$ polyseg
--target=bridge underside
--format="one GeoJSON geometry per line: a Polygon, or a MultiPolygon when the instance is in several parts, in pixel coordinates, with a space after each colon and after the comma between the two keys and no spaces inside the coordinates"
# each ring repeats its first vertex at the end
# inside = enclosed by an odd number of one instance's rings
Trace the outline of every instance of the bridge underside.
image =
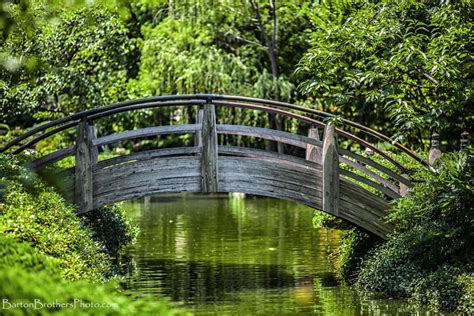
{"type": "MultiPolygon", "coordinates": [[[[218,182],[218,192],[239,192],[294,201],[308,206],[318,210],[322,210],[322,170],[319,164],[293,157],[288,160],[265,158],[250,155],[244,156],[219,155],[218,182]]],[[[114,164],[99,162],[93,173],[93,198],[94,208],[120,201],[164,193],[201,192],[201,158],[198,153],[192,155],[154,158],[143,160],[133,160],[133,156],[125,162],[114,164]]],[[[340,179],[340,205],[338,214],[333,215],[378,236],[383,237],[392,229],[383,219],[388,208],[388,203],[382,198],[345,179],[340,179]]]]}

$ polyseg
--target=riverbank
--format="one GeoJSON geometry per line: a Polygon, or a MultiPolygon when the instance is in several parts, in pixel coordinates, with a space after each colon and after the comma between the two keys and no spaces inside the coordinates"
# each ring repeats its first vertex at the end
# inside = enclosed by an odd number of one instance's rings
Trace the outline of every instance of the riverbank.
{"type": "Polygon", "coordinates": [[[138,314],[182,315],[186,312],[173,308],[165,301],[153,301],[149,299],[135,299],[122,293],[116,279],[117,267],[114,262],[123,247],[131,242],[136,234],[136,230],[132,227],[118,207],[103,208],[88,215],[80,217],[76,215],[73,206],[68,203],[51,187],[33,173],[22,167],[18,159],[7,155],[0,155],[0,295],[4,303],[2,313],[18,314],[33,309],[41,315],[60,310],[64,314],[71,313],[71,309],[80,309],[81,314],[125,315],[138,314]]]}
{"type": "Polygon", "coordinates": [[[418,304],[426,305],[435,310],[444,310],[470,314],[474,312],[474,249],[471,244],[474,237],[474,212],[472,204],[474,200],[473,164],[468,162],[468,158],[472,153],[472,148],[470,153],[448,154],[431,170],[424,170],[415,175],[419,182],[408,196],[397,200],[392,206],[388,220],[395,224],[395,229],[385,242],[355,230],[347,233],[340,251],[340,273],[346,281],[362,290],[393,297],[407,298],[418,304]]]}

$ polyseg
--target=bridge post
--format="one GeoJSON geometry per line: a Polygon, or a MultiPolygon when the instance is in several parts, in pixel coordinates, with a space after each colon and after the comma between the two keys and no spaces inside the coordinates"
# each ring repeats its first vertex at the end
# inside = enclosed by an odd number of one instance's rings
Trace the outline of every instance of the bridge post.
{"type": "Polygon", "coordinates": [[[96,130],[94,126],[91,126],[87,120],[81,120],[78,125],[76,139],[76,152],[75,159],[76,157],[75,174],[75,202],[78,207],[77,213],[82,213],[90,211],[93,209],[93,181],[92,177],[93,171],[93,165],[97,163],[98,157],[98,152],[96,147],[92,145],[92,141],[96,136],[96,130]]]}
{"type": "MultiPolygon", "coordinates": [[[[322,155],[321,148],[317,146],[308,144],[306,148],[306,160],[315,162],[319,164],[321,164],[321,159],[322,155]]],[[[308,137],[314,139],[320,140],[319,130],[318,129],[315,125],[311,125],[311,126],[308,132],[308,137]]]]}
{"type": "Polygon", "coordinates": [[[322,154],[323,180],[323,211],[335,215],[339,215],[339,158],[337,146],[337,137],[334,125],[330,123],[326,125],[324,136],[322,154]]]}
{"type": "Polygon", "coordinates": [[[460,145],[460,151],[464,151],[469,146],[470,142],[469,137],[469,133],[466,131],[465,131],[461,134],[460,145]]]}
{"type": "Polygon", "coordinates": [[[431,144],[431,148],[429,154],[429,165],[433,166],[441,157],[440,142],[440,138],[439,134],[435,133],[433,135],[432,133],[431,144]]]}
{"type": "MultiPolygon", "coordinates": [[[[194,142],[194,146],[199,147],[201,147],[203,143],[202,142],[202,133],[197,132],[195,133],[194,142]]],[[[202,124],[203,122],[203,112],[204,112],[203,108],[200,108],[197,113],[196,119],[196,123],[198,124],[202,124]]]]}
{"type": "Polygon", "coordinates": [[[218,188],[218,142],[216,126],[216,120],[215,105],[210,102],[204,103],[202,126],[202,133],[201,137],[203,150],[202,149],[201,164],[201,177],[202,181],[201,192],[206,193],[217,192],[218,188]]]}

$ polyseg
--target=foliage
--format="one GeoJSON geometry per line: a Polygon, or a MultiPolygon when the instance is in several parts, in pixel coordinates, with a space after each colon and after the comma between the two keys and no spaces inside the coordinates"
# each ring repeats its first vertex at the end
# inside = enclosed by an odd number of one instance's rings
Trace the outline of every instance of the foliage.
{"type": "Polygon", "coordinates": [[[111,257],[118,258],[120,251],[124,246],[133,243],[138,233],[138,228],[132,224],[126,215],[123,209],[120,205],[116,204],[112,206],[105,206],[87,213],[82,216],[82,221],[92,229],[93,233],[93,238],[101,242],[105,247],[108,253],[111,257]]]}
{"type": "Polygon", "coordinates": [[[343,242],[339,250],[340,253],[338,267],[339,265],[339,271],[342,277],[349,283],[354,283],[362,265],[363,261],[367,258],[370,253],[376,246],[381,244],[380,238],[366,233],[354,228],[354,229],[346,231],[343,240],[343,242]]]}
{"type": "Polygon", "coordinates": [[[334,216],[324,212],[320,211],[315,211],[314,214],[312,222],[313,222],[313,227],[316,228],[328,228],[343,229],[347,229],[351,226],[342,220],[335,217],[334,216]]]}
{"type": "Polygon", "coordinates": [[[7,155],[0,155],[0,232],[17,240],[26,241],[43,253],[58,259],[64,276],[70,279],[82,279],[101,280],[113,273],[111,257],[117,257],[121,248],[132,241],[137,231],[126,218],[119,206],[107,207],[102,208],[80,218],[76,214],[73,206],[69,204],[51,187],[46,186],[40,178],[20,165],[18,158],[7,155]]]}
{"type": "Polygon", "coordinates": [[[390,220],[396,224],[396,229],[392,236],[368,255],[363,253],[359,260],[363,259],[360,271],[352,270],[357,276],[357,284],[364,289],[396,296],[409,297],[420,303],[429,304],[435,308],[453,310],[457,308],[464,310],[472,310],[472,300],[468,293],[473,290],[465,283],[473,276],[474,249],[472,248],[474,216],[472,202],[474,198],[474,180],[473,175],[474,167],[468,153],[446,154],[437,167],[436,172],[425,170],[418,175],[422,180],[408,196],[400,199],[392,206],[390,220]]]}
{"type": "Polygon", "coordinates": [[[4,308],[1,312],[10,315],[20,315],[29,314],[34,309],[34,313],[40,315],[48,315],[52,313],[60,315],[87,315],[131,315],[137,314],[144,315],[188,315],[184,311],[171,307],[166,300],[155,301],[148,298],[142,298],[138,301],[117,292],[117,285],[113,283],[102,285],[94,284],[83,281],[70,281],[60,278],[61,268],[56,259],[42,254],[38,250],[23,242],[15,241],[0,234],[0,294],[2,298],[4,308]],[[19,307],[7,309],[10,304],[36,304],[36,310],[32,307],[24,308],[19,307]],[[66,304],[61,309],[57,304],[66,304]]]}
{"type": "Polygon", "coordinates": [[[60,262],[59,260],[41,253],[30,245],[24,242],[19,242],[7,235],[2,234],[0,237],[0,269],[5,269],[5,267],[16,267],[35,273],[43,272],[52,275],[57,275],[61,274],[60,262]]]}
{"type": "Polygon", "coordinates": [[[104,278],[111,270],[110,260],[105,253],[104,246],[92,239],[92,232],[84,226],[75,213],[73,207],[65,203],[64,199],[55,192],[52,188],[48,188],[36,180],[29,190],[17,182],[9,181],[1,181],[6,187],[0,209],[0,229],[2,233],[12,236],[17,240],[26,241],[44,253],[60,259],[64,277],[72,279],[88,279],[95,280],[104,278]]]}
{"type": "Polygon", "coordinates": [[[314,26],[312,36],[312,46],[301,61],[299,71],[309,77],[301,86],[304,92],[313,94],[317,102],[324,108],[365,123],[376,124],[398,134],[398,139],[405,137],[410,141],[421,142],[420,133],[427,137],[426,132],[436,130],[446,139],[458,139],[461,129],[472,128],[472,117],[465,112],[472,108],[474,69],[473,47],[474,39],[474,5],[472,1],[419,1],[415,0],[389,1],[332,0],[324,1],[315,8],[307,11],[314,26]],[[393,118],[393,122],[388,121],[387,117],[393,118]]]}
{"type": "MultiPolygon", "coordinates": [[[[128,56],[133,50],[133,42],[128,38],[127,30],[121,21],[107,9],[100,6],[69,11],[60,9],[54,21],[46,24],[29,25],[23,18],[21,8],[12,5],[11,14],[17,25],[8,35],[7,39],[0,44],[0,50],[7,53],[10,59],[15,61],[15,66],[0,65],[0,88],[1,120],[13,125],[23,126],[69,113],[111,103],[124,98],[126,90],[128,56]],[[30,65],[24,61],[29,60],[30,65]]],[[[50,13],[41,3],[34,1],[31,19],[36,22],[40,17],[50,13]]]]}

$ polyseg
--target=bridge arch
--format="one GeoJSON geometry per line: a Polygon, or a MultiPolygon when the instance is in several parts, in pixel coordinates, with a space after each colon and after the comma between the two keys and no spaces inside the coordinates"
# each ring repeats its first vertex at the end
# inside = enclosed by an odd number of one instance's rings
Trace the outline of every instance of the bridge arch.
{"type": "MultiPolygon", "coordinates": [[[[412,186],[409,176],[411,171],[378,146],[378,142],[390,142],[389,137],[359,124],[343,119],[343,126],[338,128],[323,122],[331,114],[282,102],[244,97],[206,94],[163,96],[122,102],[81,112],[41,125],[16,138],[2,148],[2,152],[13,149],[12,153],[17,154],[28,148],[32,148],[40,141],[68,129],[76,128],[76,143],[33,160],[28,165],[35,170],[41,170],[69,156],[75,156],[75,167],[58,172],[66,192],[71,192],[69,198],[77,204],[79,213],[87,212],[107,204],[155,194],[189,192],[240,192],[294,201],[331,214],[380,237],[384,237],[392,228],[384,220],[390,200],[398,198],[403,192],[400,188],[412,186]],[[195,107],[197,115],[195,124],[155,126],[97,137],[95,124],[100,124],[101,119],[123,112],[167,106],[195,107]],[[233,107],[275,113],[308,124],[308,134],[304,135],[254,126],[220,124],[215,110],[220,107],[233,107]],[[194,146],[150,149],[99,161],[99,149],[107,145],[124,141],[134,141],[141,138],[167,134],[194,134],[194,146]],[[307,155],[303,157],[259,149],[224,145],[219,143],[218,134],[256,137],[284,143],[303,149],[307,155]],[[392,168],[382,165],[370,156],[350,150],[352,143],[370,149],[373,153],[386,161],[392,168]],[[353,134],[352,129],[368,135],[377,141],[369,142],[353,134]],[[341,140],[350,146],[343,147],[341,140]]],[[[423,166],[427,166],[425,161],[399,143],[391,143],[393,147],[406,153],[423,166]]]]}

